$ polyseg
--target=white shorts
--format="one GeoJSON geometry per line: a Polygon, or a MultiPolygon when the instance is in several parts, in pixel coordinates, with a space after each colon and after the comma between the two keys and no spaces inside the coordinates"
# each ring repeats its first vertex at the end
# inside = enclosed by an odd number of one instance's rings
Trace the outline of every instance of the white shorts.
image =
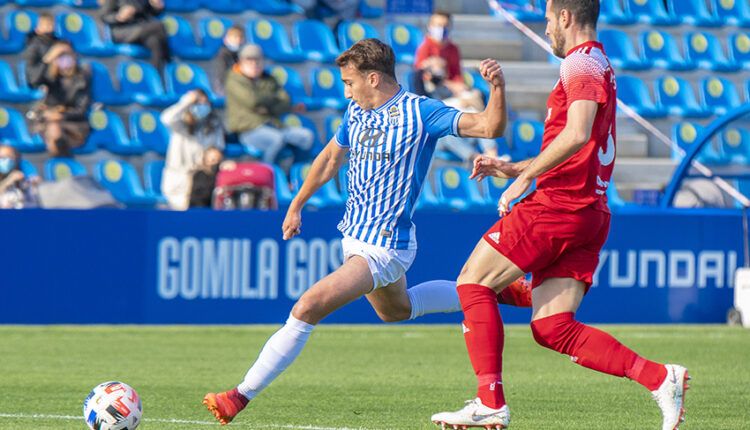
{"type": "Polygon", "coordinates": [[[413,262],[416,256],[416,250],[403,250],[393,249],[372,245],[353,238],[348,236],[344,236],[341,241],[345,261],[355,255],[363,257],[367,262],[372,275],[374,285],[373,290],[379,288],[392,284],[401,278],[409,268],[413,262]]]}

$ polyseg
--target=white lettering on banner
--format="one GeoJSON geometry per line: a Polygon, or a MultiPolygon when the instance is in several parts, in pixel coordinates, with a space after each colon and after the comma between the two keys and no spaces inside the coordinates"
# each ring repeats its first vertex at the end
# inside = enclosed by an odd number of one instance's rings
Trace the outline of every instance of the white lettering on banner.
{"type": "Polygon", "coordinates": [[[279,244],[276,240],[267,238],[254,243],[250,239],[228,238],[201,238],[189,237],[181,239],[166,237],[158,242],[157,293],[162,299],[169,300],[180,298],[185,300],[214,299],[271,300],[278,298],[280,271],[285,269],[286,289],[285,294],[290,299],[296,300],[319,279],[323,278],[342,264],[341,240],[336,239],[329,241],[317,238],[308,241],[298,238],[287,242],[286,267],[279,267],[279,244]]]}
{"type": "Polygon", "coordinates": [[[706,250],[696,253],[689,250],[671,250],[666,252],[661,250],[603,250],[593,278],[593,286],[599,283],[599,276],[604,269],[611,288],[628,288],[637,286],[641,288],[645,288],[650,286],[676,288],[705,288],[711,284],[717,288],[734,287],[734,273],[737,267],[737,251],[706,250]],[[626,261],[624,265],[619,262],[624,254],[626,261]],[[655,278],[655,284],[650,280],[655,278]]]}

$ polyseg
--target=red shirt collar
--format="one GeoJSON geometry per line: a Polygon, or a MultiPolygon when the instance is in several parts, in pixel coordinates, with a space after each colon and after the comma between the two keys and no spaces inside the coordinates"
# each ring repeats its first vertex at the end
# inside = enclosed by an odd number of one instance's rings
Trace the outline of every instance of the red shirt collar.
{"type": "Polygon", "coordinates": [[[572,48],[567,52],[566,56],[569,55],[575,51],[580,49],[584,47],[594,47],[599,49],[603,51],[603,45],[599,42],[594,40],[590,40],[580,44],[572,48]]]}

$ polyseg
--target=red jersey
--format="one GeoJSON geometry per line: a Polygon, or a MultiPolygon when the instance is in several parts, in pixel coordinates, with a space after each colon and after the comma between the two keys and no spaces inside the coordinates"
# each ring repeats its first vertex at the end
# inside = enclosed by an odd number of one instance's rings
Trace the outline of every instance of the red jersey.
{"type": "Polygon", "coordinates": [[[414,64],[417,69],[421,67],[423,61],[430,57],[442,57],[446,62],[446,71],[448,80],[462,82],[464,81],[460,65],[460,53],[458,47],[447,39],[442,45],[428,36],[427,36],[417,49],[415,56],[415,60],[414,64]]]}
{"type": "Polygon", "coordinates": [[[589,141],[567,160],[537,178],[537,189],[532,198],[550,209],[572,212],[590,206],[608,212],[606,193],[614,168],[616,135],[616,90],[615,75],[601,44],[595,41],[588,41],[571,49],[560,66],[560,77],[548,99],[542,149],[547,148],[566,126],[569,106],[576,100],[590,100],[598,103],[598,108],[589,141]]]}

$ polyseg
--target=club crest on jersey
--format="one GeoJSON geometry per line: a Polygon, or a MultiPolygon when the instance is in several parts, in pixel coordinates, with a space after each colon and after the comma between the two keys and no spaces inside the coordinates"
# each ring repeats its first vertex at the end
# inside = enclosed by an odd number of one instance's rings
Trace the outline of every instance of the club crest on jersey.
{"type": "Polygon", "coordinates": [[[360,144],[365,147],[373,147],[382,144],[381,139],[385,133],[381,130],[373,128],[366,129],[360,134],[359,141],[360,144]]]}
{"type": "Polygon", "coordinates": [[[397,125],[401,114],[399,108],[396,106],[391,106],[388,113],[389,117],[389,123],[392,125],[397,125]]]}

